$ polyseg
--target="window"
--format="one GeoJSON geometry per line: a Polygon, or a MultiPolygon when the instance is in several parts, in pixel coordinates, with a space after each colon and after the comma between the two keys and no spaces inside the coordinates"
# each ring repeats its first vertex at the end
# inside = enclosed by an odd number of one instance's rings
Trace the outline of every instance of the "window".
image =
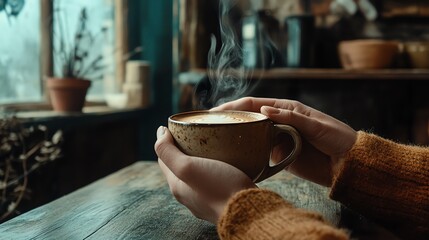
{"type": "Polygon", "coordinates": [[[9,15],[6,9],[0,12],[0,103],[38,101],[42,100],[42,94],[40,78],[40,45],[40,5],[39,1],[26,1],[24,6],[17,16],[9,15]]]}
{"type": "MultiPolygon", "coordinates": [[[[41,14],[43,0],[32,0],[30,1],[22,1],[23,7],[17,16],[13,16],[1,6],[4,1],[0,1],[0,103],[39,102],[44,100],[43,80],[41,67],[43,54],[55,53],[54,49],[42,53],[42,46],[47,43],[42,42],[41,23],[54,19],[53,30],[57,27],[59,15],[66,28],[64,34],[68,43],[72,43],[81,9],[85,7],[88,13],[88,29],[95,34],[102,28],[107,28],[106,33],[97,36],[98,43],[91,50],[103,56],[103,77],[93,80],[87,99],[92,100],[102,100],[105,91],[109,91],[115,80],[115,58],[114,0],[75,0],[71,1],[65,0],[53,0],[53,11],[45,16],[41,14]]],[[[59,69],[57,59],[54,55],[52,68],[57,76],[59,69]]],[[[55,36],[53,36],[53,45],[55,49],[55,36]]]]}

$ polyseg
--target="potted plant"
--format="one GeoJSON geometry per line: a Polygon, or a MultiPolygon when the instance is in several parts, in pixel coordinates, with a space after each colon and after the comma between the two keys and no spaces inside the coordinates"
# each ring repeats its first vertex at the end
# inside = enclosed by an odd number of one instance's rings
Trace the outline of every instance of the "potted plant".
{"type": "MultiPolygon", "coordinates": [[[[102,36],[108,29],[104,27],[101,28],[100,33],[92,34],[87,25],[87,12],[85,8],[82,8],[79,15],[78,25],[71,44],[67,41],[61,21],[57,24],[53,31],[54,51],[53,51],[57,72],[60,72],[58,76],[46,78],[46,84],[50,97],[52,106],[55,111],[66,112],[81,112],[84,105],[87,92],[91,84],[91,80],[101,79],[103,75],[102,72],[105,66],[103,66],[103,57],[100,51],[94,55],[94,50],[99,43],[97,37],[102,36]]],[[[60,15],[57,19],[60,20],[60,15]]]]}

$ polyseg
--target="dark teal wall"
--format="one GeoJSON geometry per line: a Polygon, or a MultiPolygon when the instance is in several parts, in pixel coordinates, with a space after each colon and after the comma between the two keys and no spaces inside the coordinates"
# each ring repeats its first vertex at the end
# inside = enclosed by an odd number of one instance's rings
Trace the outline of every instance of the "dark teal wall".
{"type": "Polygon", "coordinates": [[[143,52],[133,58],[138,59],[146,60],[151,62],[151,75],[153,94],[152,99],[154,104],[148,110],[143,112],[140,130],[140,143],[141,145],[139,155],[142,160],[156,160],[156,156],[153,149],[153,145],[156,140],[156,129],[161,125],[166,126],[168,117],[172,114],[172,94],[173,64],[172,64],[173,4],[173,0],[129,0],[129,45],[130,49],[140,46],[143,47],[143,52]]]}

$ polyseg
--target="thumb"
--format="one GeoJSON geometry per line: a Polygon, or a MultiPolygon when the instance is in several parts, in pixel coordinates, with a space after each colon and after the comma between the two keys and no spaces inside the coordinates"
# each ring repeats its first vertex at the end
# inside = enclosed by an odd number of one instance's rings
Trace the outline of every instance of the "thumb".
{"type": "Polygon", "coordinates": [[[154,146],[157,156],[174,172],[176,171],[175,167],[180,166],[187,161],[179,161],[178,159],[182,157],[187,157],[175,146],[173,137],[169,131],[168,128],[162,126],[158,128],[157,133],[157,139],[154,146]]]}

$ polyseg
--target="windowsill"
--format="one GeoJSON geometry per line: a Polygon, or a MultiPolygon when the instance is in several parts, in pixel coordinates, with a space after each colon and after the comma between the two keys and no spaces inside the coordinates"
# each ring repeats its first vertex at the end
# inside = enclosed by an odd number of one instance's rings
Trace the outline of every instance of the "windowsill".
{"type": "Polygon", "coordinates": [[[25,120],[37,119],[56,118],[65,118],[78,117],[92,115],[98,115],[113,114],[117,113],[134,111],[137,109],[119,109],[113,108],[106,106],[88,106],[83,108],[82,112],[58,112],[51,110],[40,110],[24,111],[20,111],[15,114],[17,118],[25,120]]]}
{"type": "Polygon", "coordinates": [[[132,118],[138,118],[142,112],[146,111],[151,108],[112,108],[101,102],[88,102],[81,112],[59,112],[53,111],[50,105],[46,103],[17,104],[11,105],[3,105],[6,113],[9,113],[19,119],[24,123],[29,124],[48,124],[73,125],[77,124],[97,122],[101,120],[111,121],[112,120],[118,120],[132,118]]]}

